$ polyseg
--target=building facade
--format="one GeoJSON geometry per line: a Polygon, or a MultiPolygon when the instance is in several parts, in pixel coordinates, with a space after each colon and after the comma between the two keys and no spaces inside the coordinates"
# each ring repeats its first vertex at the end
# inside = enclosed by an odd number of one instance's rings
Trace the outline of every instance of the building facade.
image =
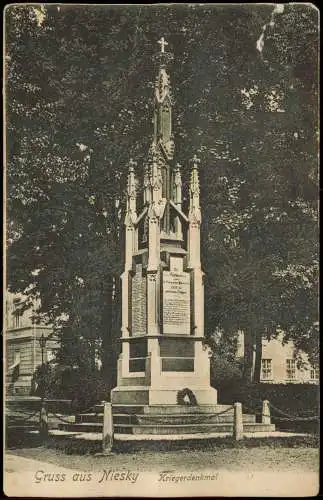
{"type": "Polygon", "coordinates": [[[5,343],[5,367],[6,389],[7,395],[29,395],[32,388],[32,379],[37,367],[44,363],[48,362],[55,358],[55,351],[58,346],[57,340],[53,336],[53,332],[52,327],[42,324],[36,324],[33,318],[35,310],[38,308],[39,304],[36,300],[29,309],[24,310],[23,305],[26,298],[20,294],[14,294],[7,292],[5,299],[5,331],[4,335],[5,343]]]}
{"type": "MultiPolygon", "coordinates": [[[[270,340],[263,338],[262,348],[261,371],[260,381],[264,383],[308,383],[319,384],[319,371],[309,363],[308,356],[304,353],[301,354],[303,365],[299,367],[295,357],[295,348],[292,342],[283,343],[282,335],[270,340]]],[[[239,334],[237,357],[244,357],[243,341],[244,335],[242,331],[239,334]]]]}

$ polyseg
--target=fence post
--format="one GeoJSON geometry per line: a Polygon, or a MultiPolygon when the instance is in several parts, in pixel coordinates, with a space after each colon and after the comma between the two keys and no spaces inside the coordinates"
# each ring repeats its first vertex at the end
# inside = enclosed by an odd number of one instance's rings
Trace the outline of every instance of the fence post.
{"type": "Polygon", "coordinates": [[[108,452],[112,451],[113,443],[113,423],[112,408],[112,404],[104,401],[103,404],[104,408],[103,417],[103,431],[102,442],[103,452],[108,452]]]}
{"type": "Polygon", "coordinates": [[[242,408],[242,404],[238,402],[234,403],[234,418],[233,433],[233,437],[236,441],[239,440],[243,439],[243,429],[242,408]]]}
{"type": "Polygon", "coordinates": [[[45,440],[48,436],[48,414],[46,402],[43,400],[41,403],[40,415],[39,422],[39,435],[41,439],[41,440],[45,440]]]}
{"type": "Polygon", "coordinates": [[[262,420],[261,420],[263,424],[271,424],[270,406],[268,400],[264,400],[263,402],[262,409],[262,420]]]}

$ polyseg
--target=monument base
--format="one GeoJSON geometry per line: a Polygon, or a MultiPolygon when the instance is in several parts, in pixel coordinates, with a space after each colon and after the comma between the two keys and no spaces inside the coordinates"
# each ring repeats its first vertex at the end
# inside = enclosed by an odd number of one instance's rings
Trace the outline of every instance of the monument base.
{"type": "Polygon", "coordinates": [[[188,388],[192,391],[196,399],[198,405],[211,405],[209,406],[217,405],[217,390],[211,387],[198,389],[190,387],[191,386],[183,384],[177,389],[154,389],[141,386],[137,386],[131,387],[127,386],[121,387],[117,387],[111,391],[111,403],[117,405],[147,405],[151,406],[158,405],[178,405],[177,397],[180,390],[188,388]]]}
{"type": "Polygon", "coordinates": [[[208,350],[204,349],[201,340],[192,338],[182,339],[180,345],[178,339],[171,339],[149,338],[149,352],[144,358],[131,357],[131,349],[132,341],[123,342],[123,352],[119,355],[118,366],[118,378],[117,387],[112,390],[111,397],[112,404],[168,405],[178,405],[178,392],[188,388],[193,393],[198,405],[217,405],[217,391],[210,386],[210,362],[208,350]],[[191,356],[180,357],[185,349],[191,356]],[[166,341],[171,348],[165,352],[164,345],[166,341]]]}

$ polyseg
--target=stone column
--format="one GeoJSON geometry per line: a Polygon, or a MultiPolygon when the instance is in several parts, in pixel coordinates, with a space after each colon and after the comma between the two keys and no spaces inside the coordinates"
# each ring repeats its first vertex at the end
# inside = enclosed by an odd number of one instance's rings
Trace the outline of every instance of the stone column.
{"type": "MultiPolygon", "coordinates": [[[[174,171],[173,190],[173,194],[174,202],[179,209],[180,211],[182,208],[182,185],[180,169],[180,165],[178,164],[177,164],[174,171]]],[[[182,227],[180,219],[177,215],[175,221],[175,233],[177,238],[180,239],[182,238],[182,227]]]]}
{"type": "Polygon", "coordinates": [[[152,205],[149,210],[148,215],[148,270],[151,271],[157,272],[159,264],[160,246],[160,234],[159,219],[155,213],[155,207],[152,205]]]}
{"type": "Polygon", "coordinates": [[[129,375],[129,364],[130,352],[130,348],[129,341],[126,341],[122,343],[122,349],[121,362],[122,376],[125,377],[129,375]]]}
{"type": "Polygon", "coordinates": [[[191,270],[192,290],[192,309],[193,307],[192,316],[193,323],[192,326],[194,335],[199,336],[199,337],[204,336],[204,286],[203,279],[204,273],[200,268],[196,268],[191,270]]]}
{"type": "Polygon", "coordinates": [[[158,335],[160,330],[159,327],[159,320],[158,313],[159,309],[158,304],[158,288],[157,271],[148,271],[147,274],[147,331],[149,335],[158,335]]]}
{"type": "MultiPolygon", "coordinates": [[[[130,159],[127,187],[127,195],[126,214],[124,223],[125,225],[125,264],[124,271],[121,276],[122,300],[122,307],[121,330],[122,338],[129,338],[129,298],[130,272],[132,268],[132,261],[134,253],[138,249],[137,234],[137,230],[135,224],[137,218],[136,207],[136,181],[134,171],[134,166],[137,164],[130,159]]],[[[129,342],[122,342],[122,352],[120,355],[118,365],[118,379],[128,373],[129,369],[129,342]]]]}
{"type": "Polygon", "coordinates": [[[235,440],[239,440],[243,439],[243,423],[242,408],[242,404],[238,402],[234,404],[234,420],[233,433],[233,437],[235,440]]]}
{"type": "Polygon", "coordinates": [[[153,339],[148,339],[148,350],[150,358],[150,384],[151,388],[158,388],[160,384],[161,370],[161,363],[159,343],[158,338],[153,339]]]}
{"type": "Polygon", "coordinates": [[[270,406],[268,400],[264,400],[263,402],[262,411],[262,415],[261,422],[264,424],[271,424],[270,406]]]}
{"type": "Polygon", "coordinates": [[[113,437],[114,433],[113,428],[113,423],[112,404],[108,402],[103,402],[103,419],[102,442],[102,449],[103,453],[108,453],[112,451],[113,445],[113,437]]]}
{"type": "Polygon", "coordinates": [[[193,167],[192,165],[190,184],[190,196],[189,213],[188,217],[189,221],[188,240],[188,267],[193,269],[194,268],[201,268],[200,251],[200,234],[201,214],[199,197],[200,193],[198,172],[197,168],[199,161],[195,156],[192,161],[193,167]]]}
{"type": "Polygon", "coordinates": [[[200,248],[200,233],[201,215],[199,195],[200,193],[198,171],[198,165],[199,161],[195,156],[192,161],[192,167],[190,183],[190,198],[189,213],[188,217],[189,221],[188,238],[188,268],[191,269],[192,291],[192,315],[194,336],[204,336],[204,290],[203,277],[204,273],[201,269],[200,248]]]}

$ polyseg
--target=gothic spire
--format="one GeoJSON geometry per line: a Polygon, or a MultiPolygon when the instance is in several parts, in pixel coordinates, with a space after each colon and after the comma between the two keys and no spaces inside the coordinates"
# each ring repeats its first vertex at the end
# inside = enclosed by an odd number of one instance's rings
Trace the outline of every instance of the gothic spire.
{"type": "Polygon", "coordinates": [[[157,77],[155,82],[154,129],[154,143],[159,143],[164,153],[168,159],[173,159],[174,147],[172,131],[172,112],[173,100],[171,91],[170,78],[166,68],[173,59],[173,54],[165,51],[168,43],[163,37],[157,42],[160,46],[160,51],[154,58],[157,62],[159,66],[157,77]]]}

